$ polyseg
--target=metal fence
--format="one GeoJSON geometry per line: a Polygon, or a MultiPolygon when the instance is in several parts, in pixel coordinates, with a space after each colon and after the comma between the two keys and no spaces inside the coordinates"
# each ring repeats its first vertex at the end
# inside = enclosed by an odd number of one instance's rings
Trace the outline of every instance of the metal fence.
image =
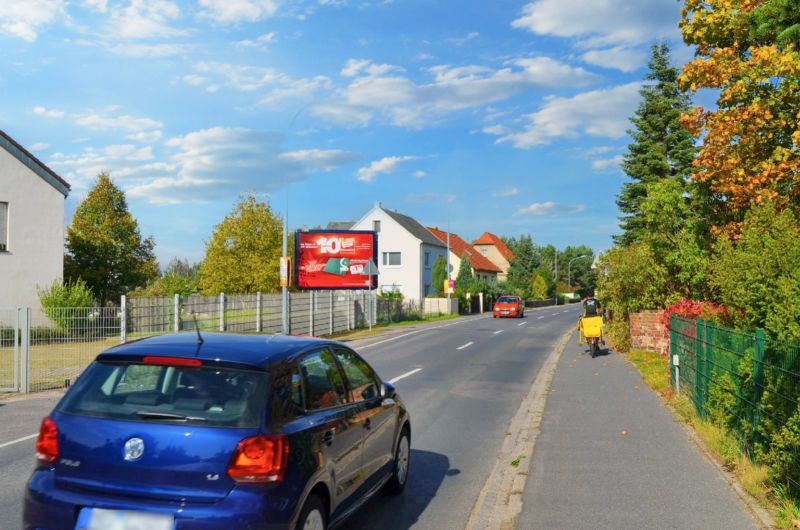
{"type": "Polygon", "coordinates": [[[762,330],[746,332],[715,325],[700,319],[690,320],[673,315],[670,328],[670,369],[673,385],[691,398],[699,415],[727,428],[736,435],[742,448],[756,461],[769,465],[775,477],[783,482],[796,494],[800,493],[800,345],[774,340],[766,336],[762,330]]]}
{"type": "MultiPolygon", "coordinates": [[[[282,329],[281,294],[256,293],[243,295],[152,297],[122,297],[119,307],[71,308],[51,308],[35,313],[28,308],[0,308],[0,392],[38,391],[69,386],[98,353],[116,344],[152,335],[195,330],[225,332],[280,333],[282,329]]],[[[385,305],[372,293],[365,291],[319,291],[289,293],[289,334],[310,336],[331,335],[383,322],[424,318],[422,308],[414,304],[385,305]]]]}

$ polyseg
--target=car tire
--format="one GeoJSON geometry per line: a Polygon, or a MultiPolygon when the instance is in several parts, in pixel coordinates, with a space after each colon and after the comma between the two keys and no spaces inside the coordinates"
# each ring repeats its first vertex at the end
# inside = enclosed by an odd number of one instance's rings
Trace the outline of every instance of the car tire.
{"type": "Polygon", "coordinates": [[[408,427],[404,427],[397,444],[392,474],[385,486],[384,491],[388,494],[393,495],[397,495],[403,492],[406,486],[408,479],[410,467],[410,435],[408,427]]]}
{"type": "Polygon", "coordinates": [[[326,511],[325,506],[322,500],[317,495],[310,495],[305,503],[295,526],[295,530],[327,530],[326,511]]]}

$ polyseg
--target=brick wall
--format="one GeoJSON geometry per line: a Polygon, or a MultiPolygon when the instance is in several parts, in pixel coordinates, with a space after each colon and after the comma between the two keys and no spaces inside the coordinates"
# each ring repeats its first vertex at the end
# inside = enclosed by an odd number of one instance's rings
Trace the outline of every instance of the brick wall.
{"type": "Polygon", "coordinates": [[[631,347],[637,349],[642,349],[659,352],[663,355],[667,355],[669,350],[669,336],[668,332],[660,322],[662,311],[644,311],[638,313],[630,314],[629,319],[631,342],[631,347]]]}

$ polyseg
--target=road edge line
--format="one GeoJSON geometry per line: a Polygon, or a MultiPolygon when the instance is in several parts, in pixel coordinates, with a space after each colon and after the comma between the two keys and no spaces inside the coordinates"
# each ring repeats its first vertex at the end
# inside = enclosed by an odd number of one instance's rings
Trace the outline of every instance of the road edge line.
{"type": "Polygon", "coordinates": [[[522,500],[535,445],[540,431],[540,427],[551,385],[558,363],[575,330],[571,329],[563,335],[545,361],[509,425],[495,464],[480,493],[470,513],[465,530],[514,530],[522,508],[522,500]],[[513,466],[512,461],[518,464],[513,466]]]}

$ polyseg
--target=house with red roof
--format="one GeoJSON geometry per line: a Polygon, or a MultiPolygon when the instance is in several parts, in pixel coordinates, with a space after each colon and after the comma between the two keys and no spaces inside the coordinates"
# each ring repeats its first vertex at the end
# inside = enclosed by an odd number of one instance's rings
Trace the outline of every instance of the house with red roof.
{"type": "Polygon", "coordinates": [[[507,280],[510,263],[514,258],[514,254],[502,240],[499,236],[489,232],[484,232],[481,236],[474,241],[472,245],[483,257],[487,259],[500,269],[500,273],[498,273],[498,280],[503,281],[507,280]]]}
{"type": "MultiPolygon", "coordinates": [[[[453,272],[450,277],[454,279],[460,267],[462,258],[468,260],[474,276],[479,279],[492,283],[496,282],[500,273],[502,273],[501,269],[493,263],[478,250],[456,234],[450,232],[449,236],[450,252],[450,261],[453,272]]],[[[437,227],[426,227],[438,240],[447,245],[448,234],[437,227]]]]}
{"type": "MultiPolygon", "coordinates": [[[[37,287],[44,288],[63,275],[64,247],[64,202],[70,190],[69,184],[8,135],[0,130],[0,308],[31,307],[36,315],[40,307],[37,287]]],[[[0,311],[0,319],[7,318],[0,311]]]]}

